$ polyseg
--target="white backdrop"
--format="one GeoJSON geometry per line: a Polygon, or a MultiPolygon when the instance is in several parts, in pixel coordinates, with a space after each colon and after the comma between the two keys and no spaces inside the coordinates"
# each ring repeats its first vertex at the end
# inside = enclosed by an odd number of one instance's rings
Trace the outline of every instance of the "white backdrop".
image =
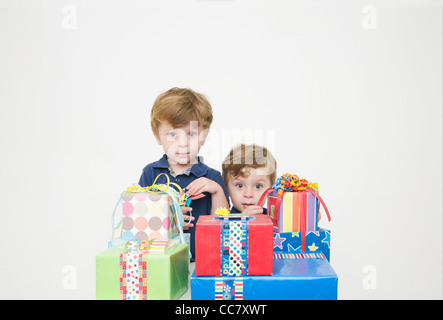
{"type": "Polygon", "coordinates": [[[207,95],[214,109],[214,120],[208,142],[201,151],[208,164],[221,171],[221,160],[233,145],[241,140],[267,145],[278,159],[278,175],[289,171],[317,182],[332,215],[332,223],[322,220],[322,225],[332,230],[331,263],[339,277],[339,299],[442,299],[442,1],[238,0],[123,1],[109,0],[60,1],[0,0],[0,137],[2,154],[0,158],[1,229],[0,236],[0,299],[93,299],[95,295],[95,254],[105,249],[111,233],[110,217],[121,191],[138,180],[143,166],[161,157],[163,151],[156,143],[149,128],[149,112],[156,95],[173,86],[188,87],[207,95]]]}

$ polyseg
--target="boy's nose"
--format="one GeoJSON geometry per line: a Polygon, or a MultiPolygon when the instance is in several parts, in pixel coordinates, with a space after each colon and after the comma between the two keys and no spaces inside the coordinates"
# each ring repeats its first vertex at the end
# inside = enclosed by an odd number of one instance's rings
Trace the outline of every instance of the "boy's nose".
{"type": "Polygon", "coordinates": [[[253,197],[252,190],[249,188],[245,188],[244,195],[246,198],[250,198],[253,197]]]}
{"type": "Polygon", "coordinates": [[[179,135],[178,142],[179,146],[182,147],[186,147],[188,144],[188,140],[186,135],[179,135]]]}

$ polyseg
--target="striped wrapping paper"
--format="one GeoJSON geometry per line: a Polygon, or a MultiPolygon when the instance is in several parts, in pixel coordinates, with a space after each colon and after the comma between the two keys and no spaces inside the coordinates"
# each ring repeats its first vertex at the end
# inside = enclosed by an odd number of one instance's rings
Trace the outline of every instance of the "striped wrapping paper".
{"type": "MultiPolygon", "coordinates": [[[[278,210],[278,232],[318,231],[318,216],[319,202],[313,194],[308,192],[285,192],[284,194],[278,210]]],[[[270,196],[270,212],[273,216],[275,207],[276,197],[270,196]]]]}
{"type": "Polygon", "coordinates": [[[243,300],[243,277],[225,277],[215,276],[215,300],[243,300]]]}
{"type": "Polygon", "coordinates": [[[325,255],[324,254],[320,252],[321,253],[274,253],[274,259],[307,259],[311,258],[318,259],[326,259],[325,255]]]}

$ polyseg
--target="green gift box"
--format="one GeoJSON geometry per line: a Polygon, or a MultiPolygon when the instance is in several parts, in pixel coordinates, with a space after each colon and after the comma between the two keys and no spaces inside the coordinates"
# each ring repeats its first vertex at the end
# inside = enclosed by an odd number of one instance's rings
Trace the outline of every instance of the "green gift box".
{"type": "Polygon", "coordinates": [[[131,250],[123,244],[108,249],[96,255],[96,299],[103,300],[127,300],[131,299],[164,300],[174,300],[180,298],[188,289],[189,251],[189,246],[186,244],[176,244],[159,253],[154,247],[154,252],[143,250],[131,250]]]}

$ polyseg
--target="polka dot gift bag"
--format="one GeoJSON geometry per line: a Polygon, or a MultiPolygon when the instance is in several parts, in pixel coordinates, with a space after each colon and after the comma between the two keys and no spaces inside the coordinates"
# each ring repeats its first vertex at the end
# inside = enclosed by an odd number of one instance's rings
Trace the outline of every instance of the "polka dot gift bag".
{"type": "Polygon", "coordinates": [[[112,217],[112,239],[109,243],[109,248],[121,242],[132,241],[139,241],[157,239],[165,239],[177,237],[180,239],[180,243],[184,244],[185,241],[182,229],[184,225],[183,215],[180,207],[184,205],[183,198],[183,193],[180,186],[170,182],[167,174],[167,184],[155,184],[158,178],[161,174],[155,178],[153,185],[146,187],[141,187],[138,185],[133,185],[123,192],[114,210],[112,217]],[[119,222],[115,226],[115,215],[118,208],[121,208],[121,216],[119,222]]]}

